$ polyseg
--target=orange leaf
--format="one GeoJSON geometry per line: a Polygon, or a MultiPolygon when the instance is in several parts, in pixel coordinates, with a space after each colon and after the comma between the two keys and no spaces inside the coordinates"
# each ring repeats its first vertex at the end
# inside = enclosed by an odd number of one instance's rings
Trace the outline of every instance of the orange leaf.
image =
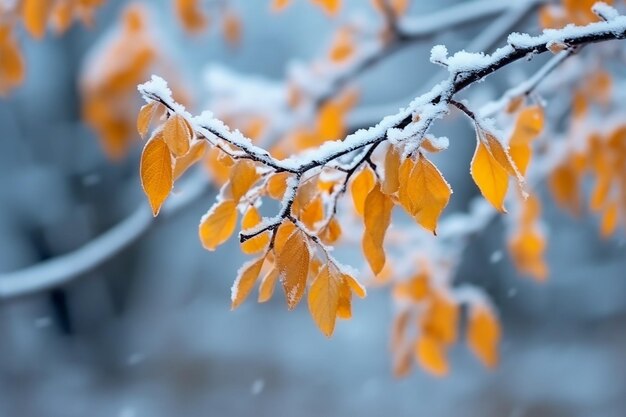
{"type": "Polygon", "coordinates": [[[175,0],[175,8],[177,16],[183,25],[186,31],[190,33],[196,33],[205,29],[208,23],[208,18],[203,11],[199,0],[175,0]]]}
{"type": "Polygon", "coordinates": [[[451,300],[442,295],[435,293],[431,298],[431,302],[428,309],[423,316],[423,331],[430,336],[444,344],[451,344],[457,339],[457,331],[459,312],[458,306],[451,300]]]}
{"type": "Polygon", "coordinates": [[[408,8],[409,4],[409,0],[372,0],[372,3],[375,9],[381,12],[385,10],[385,7],[382,2],[386,2],[396,16],[401,16],[405,14],[408,8]]]}
{"type": "Polygon", "coordinates": [[[449,368],[444,346],[435,339],[427,335],[422,335],[417,341],[415,345],[415,353],[417,361],[425,370],[438,377],[442,377],[448,374],[449,368]]]}
{"type": "Polygon", "coordinates": [[[376,180],[374,173],[369,167],[365,167],[358,173],[352,181],[351,190],[355,211],[361,216],[363,217],[365,201],[369,193],[373,188],[375,186],[376,180]]]}
{"type": "Polygon", "coordinates": [[[281,172],[271,176],[267,183],[266,188],[269,196],[277,200],[282,200],[282,199],[287,187],[287,180],[290,174],[286,172],[281,172]]]}
{"type": "Polygon", "coordinates": [[[235,309],[245,301],[252,289],[261,271],[261,269],[265,260],[265,256],[248,262],[241,267],[237,273],[237,277],[231,289],[231,301],[232,299],[231,309],[235,309]]]}
{"type": "Polygon", "coordinates": [[[273,294],[275,287],[276,282],[279,276],[279,270],[275,267],[270,269],[266,275],[263,278],[259,287],[258,302],[262,303],[270,300],[273,294]]]}
{"type": "Polygon", "coordinates": [[[339,10],[341,6],[341,0],[310,0],[314,3],[321,7],[324,11],[330,15],[335,15],[339,10]]]}
{"type": "Polygon", "coordinates": [[[329,101],[324,104],[321,107],[318,114],[317,125],[317,129],[318,135],[321,141],[334,140],[338,139],[344,136],[345,131],[344,118],[345,109],[339,104],[332,101],[329,101]]]}
{"type": "MultiPolygon", "coordinates": [[[[251,254],[260,252],[267,248],[270,240],[269,232],[264,232],[242,243],[241,244],[242,252],[246,254],[251,254]]],[[[258,225],[262,219],[254,205],[248,208],[242,220],[242,230],[245,231],[250,229],[258,225]]]]}
{"type": "Polygon", "coordinates": [[[24,25],[33,38],[41,39],[45,33],[46,27],[52,4],[49,0],[23,0],[22,5],[22,14],[24,25]]]}
{"type": "Polygon", "coordinates": [[[223,35],[225,39],[232,48],[238,46],[241,40],[241,23],[238,15],[232,11],[227,11],[224,15],[222,19],[222,27],[223,35]]]}
{"type": "Polygon", "coordinates": [[[552,171],[548,180],[548,184],[555,200],[560,206],[567,209],[573,214],[578,214],[580,209],[580,199],[578,187],[579,177],[576,171],[569,164],[565,163],[560,165],[552,171]]]}
{"type": "Polygon", "coordinates": [[[618,220],[619,206],[617,201],[613,201],[608,204],[608,206],[603,214],[602,218],[600,231],[602,236],[606,238],[614,233],[618,225],[618,220]]]}
{"type": "Polygon", "coordinates": [[[237,218],[236,202],[230,200],[224,200],[213,205],[213,207],[202,217],[199,228],[199,237],[204,247],[208,250],[212,251],[227,240],[231,236],[235,229],[237,218]]]}
{"type": "Polygon", "coordinates": [[[543,129],[544,119],[543,109],[539,106],[533,106],[523,109],[519,114],[513,134],[509,143],[509,152],[512,159],[522,175],[525,175],[532,153],[530,143],[536,139],[543,129]]]}
{"type": "Polygon", "coordinates": [[[467,333],[467,340],[470,347],[474,353],[482,362],[487,367],[492,368],[496,366],[498,362],[498,347],[501,336],[500,324],[494,314],[486,308],[482,306],[472,307],[469,318],[467,333]]]}
{"type": "Polygon", "coordinates": [[[445,180],[437,168],[420,153],[409,176],[402,175],[400,186],[402,195],[406,195],[410,200],[410,207],[405,207],[415,218],[420,225],[431,232],[435,233],[437,221],[442,212],[447,205],[451,195],[452,191],[449,185],[445,180]]]}
{"type": "Polygon", "coordinates": [[[342,283],[342,279],[338,270],[332,264],[323,266],[316,278],[314,280],[309,290],[308,297],[309,310],[312,317],[324,335],[330,337],[334,330],[340,295],[340,287],[342,283]]]}
{"type": "Polygon", "coordinates": [[[151,102],[141,107],[137,119],[137,129],[141,137],[144,137],[147,133],[151,122],[158,104],[157,102],[151,102]]]}
{"type": "Polygon", "coordinates": [[[334,243],[338,240],[341,235],[342,230],[340,225],[338,221],[333,216],[329,221],[319,232],[319,236],[323,243],[330,245],[334,243]]]}
{"type": "Polygon", "coordinates": [[[382,193],[380,185],[376,184],[367,197],[365,202],[364,217],[365,229],[362,242],[363,251],[368,262],[374,274],[377,275],[381,272],[385,264],[385,254],[383,245],[385,235],[391,219],[391,212],[394,205],[392,199],[382,193]]]}
{"type": "Polygon", "coordinates": [[[189,150],[190,142],[192,137],[191,128],[183,116],[176,114],[174,114],[165,122],[163,130],[163,137],[171,152],[178,157],[186,154],[189,150]]]}
{"type": "Polygon", "coordinates": [[[508,188],[508,177],[506,169],[501,166],[483,143],[479,141],[471,163],[471,176],[485,198],[497,209],[502,212],[506,212],[504,205],[504,201],[508,188]]]}
{"type": "Polygon", "coordinates": [[[336,317],[340,319],[346,320],[352,318],[352,310],[351,305],[352,293],[348,284],[344,281],[340,284],[339,291],[339,298],[336,317]]]}
{"type": "Polygon", "coordinates": [[[306,236],[299,230],[295,230],[287,240],[277,257],[276,264],[280,272],[281,279],[287,300],[288,309],[293,310],[300,301],[305,291],[309,269],[310,257],[309,247],[306,236]]]}
{"type": "Polygon", "coordinates": [[[173,184],[173,174],[171,154],[161,135],[156,135],[146,143],[141,156],[140,169],[141,184],[148,198],[154,216],[158,215],[162,205],[171,191],[173,184]]]}
{"type": "Polygon", "coordinates": [[[249,160],[244,159],[237,162],[231,171],[230,176],[230,189],[234,200],[239,201],[259,179],[259,175],[257,172],[255,163],[249,160]]]}
{"type": "Polygon", "coordinates": [[[288,5],[289,7],[290,0],[273,0],[271,7],[272,12],[277,12],[281,11],[287,7],[288,5]]]}
{"type": "Polygon", "coordinates": [[[184,155],[180,157],[175,159],[174,172],[174,181],[181,177],[187,169],[197,162],[201,160],[204,156],[208,148],[208,142],[205,140],[193,140],[191,144],[188,152],[184,155]]]}
{"type": "Polygon", "coordinates": [[[401,154],[399,149],[394,146],[389,146],[385,156],[384,169],[383,192],[389,195],[394,194],[399,189],[399,172],[401,161],[401,154]]]}
{"type": "Polygon", "coordinates": [[[24,62],[17,45],[11,35],[9,27],[0,26],[0,94],[4,94],[22,82],[24,77],[24,62]]]}

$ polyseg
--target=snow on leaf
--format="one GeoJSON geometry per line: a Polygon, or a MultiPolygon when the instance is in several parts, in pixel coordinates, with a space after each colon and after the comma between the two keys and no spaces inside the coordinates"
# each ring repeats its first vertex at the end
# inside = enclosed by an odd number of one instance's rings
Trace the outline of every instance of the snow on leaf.
{"type": "Polygon", "coordinates": [[[140,169],[140,176],[143,189],[148,198],[154,216],[158,215],[161,207],[171,191],[173,186],[173,177],[172,160],[170,152],[166,144],[161,135],[156,135],[146,143],[141,156],[140,169]]]}
{"type": "Polygon", "coordinates": [[[231,300],[232,302],[231,309],[235,309],[244,302],[253,288],[257,280],[264,262],[265,260],[265,256],[264,256],[248,262],[241,267],[237,273],[237,277],[231,289],[231,300]]]}

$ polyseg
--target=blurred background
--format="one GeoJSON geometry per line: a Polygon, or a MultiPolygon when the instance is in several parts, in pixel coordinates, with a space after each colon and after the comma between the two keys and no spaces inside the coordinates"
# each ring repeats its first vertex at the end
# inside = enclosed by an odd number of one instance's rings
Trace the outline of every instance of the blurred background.
{"type": "MultiPolygon", "coordinates": [[[[598,237],[597,219],[585,214],[578,218],[563,214],[545,197],[544,216],[550,235],[547,260],[552,274],[544,285],[518,276],[506,254],[502,221],[496,221],[470,244],[456,281],[473,283],[488,291],[500,313],[504,331],[499,368],[485,370],[460,341],[451,352],[451,375],[440,380],[416,368],[406,379],[393,378],[388,338],[395,309],[387,288],[371,288],[366,299],[353,302],[353,320],[341,322],[330,341],[317,330],[304,304],[288,313],[281,293],[264,305],[250,300],[234,312],[230,312],[230,287],[244,258],[234,240],[212,252],[203,251],[197,237],[197,223],[212,203],[216,190],[207,185],[200,196],[179,210],[168,210],[129,245],[94,268],[57,286],[27,295],[0,299],[0,416],[118,417],[203,416],[478,416],[523,417],[626,416],[626,241],[622,233],[605,241],[598,237]]],[[[150,218],[138,177],[140,139],[130,143],[128,155],[113,161],[105,155],[95,130],[83,122],[81,86],[93,57],[119,21],[128,1],[110,0],[96,11],[92,28],[77,24],[61,37],[50,33],[38,42],[21,30],[15,33],[27,65],[25,83],[0,100],[0,280],[21,269],[76,250],[125,220],[142,224],[150,218]]],[[[308,61],[324,51],[338,19],[361,14],[375,18],[369,1],[345,0],[340,16],[331,20],[309,2],[297,1],[281,14],[271,14],[267,0],[243,0],[235,2],[243,28],[239,48],[229,47],[216,32],[217,15],[205,32],[191,37],[180,25],[168,0],[145,2],[152,28],[168,58],[169,68],[187,94],[190,111],[196,115],[212,101],[203,76],[208,65],[219,64],[241,73],[281,80],[290,61],[308,61]]],[[[424,82],[444,72],[428,62],[431,46],[444,42],[452,52],[463,48],[493,21],[493,17],[410,46],[373,68],[356,81],[362,94],[358,106],[382,110],[367,123],[373,123],[429,88],[424,82]]],[[[475,142],[466,122],[453,117],[444,128],[452,147],[435,160],[455,190],[448,212],[463,210],[477,192],[467,172],[475,142]]],[[[527,76],[540,62],[516,66],[482,85],[473,98],[484,102],[527,76]]],[[[458,3],[453,0],[435,2],[415,0],[410,13],[425,15],[458,3]]],[[[538,32],[536,14],[531,12],[511,29],[538,32]]],[[[182,181],[176,188],[172,203],[191,192],[182,181]]],[[[131,109],[136,113],[141,101],[133,92],[131,109]]],[[[342,259],[347,263],[361,263],[360,259],[342,259]]]]}

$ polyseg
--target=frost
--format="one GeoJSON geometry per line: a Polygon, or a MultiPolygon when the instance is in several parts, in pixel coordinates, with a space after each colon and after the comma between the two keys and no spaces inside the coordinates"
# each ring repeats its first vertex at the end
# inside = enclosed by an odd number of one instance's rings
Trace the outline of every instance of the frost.
{"type": "Polygon", "coordinates": [[[605,20],[610,21],[617,19],[619,16],[619,12],[613,7],[604,2],[596,2],[592,8],[592,11],[598,16],[605,20]]]}

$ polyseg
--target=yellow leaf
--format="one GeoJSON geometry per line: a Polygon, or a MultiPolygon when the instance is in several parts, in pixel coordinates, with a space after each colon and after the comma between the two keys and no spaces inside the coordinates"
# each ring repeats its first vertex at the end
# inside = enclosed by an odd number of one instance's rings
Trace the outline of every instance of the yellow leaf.
{"type": "Polygon", "coordinates": [[[333,216],[329,221],[319,232],[319,236],[323,243],[330,245],[334,243],[338,240],[341,235],[342,230],[340,225],[338,221],[333,216]]]}
{"type": "Polygon", "coordinates": [[[424,301],[430,292],[428,275],[424,274],[420,274],[406,281],[400,282],[393,287],[393,296],[399,299],[408,299],[414,301],[424,301]]]}
{"type": "Polygon", "coordinates": [[[437,221],[442,212],[447,205],[451,195],[452,191],[449,185],[435,166],[420,153],[417,160],[414,164],[413,169],[408,179],[404,175],[400,187],[408,190],[403,193],[409,196],[411,201],[410,212],[421,226],[434,233],[436,229],[437,221]]]}
{"type": "Polygon", "coordinates": [[[274,252],[277,256],[281,252],[284,246],[295,230],[296,228],[294,224],[289,221],[285,221],[278,227],[274,243],[274,252]]]}
{"type": "MultiPolygon", "coordinates": [[[[270,240],[269,232],[264,232],[242,243],[241,244],[242,253],[251,254],[260,252],[267,248],[270,240]]],[[[242,229],[244,232],[258,225],[262,219],[254,205],[248,208],[242,220],[242,229]]]]}
{"type": "Polygon", "coordinates": [[[341,6],[341,0],[313,0],[311,1],[321,7],[324,11],[330,15],[335,15],[339,10],[341,6]]]}
{"type": "Polygon", "coordinates": [[[306,236],[301,231],[296,229],[287,240],[277,257],[276,264],[280,272],[281,279],[285,293],[289,310],[293,310],[300,301],[305,291],[309,269],[310,255],[309,247],[306,236]]]}
{"type": "Polygon", "coordinates": [[[175,156],[179,157],[186,154],[189,151],[190,143],[192,136],[191,128],[183,116],[176,114],[170,116],[164,125],[163,134],[164,139],[170,150],[175,156]]]}
{"type": "Polygon", "coordinates": [[[552,171],[548,180],[548,184],[554,198],[559,205],[564,208],[569,210],[573,214],[578,214],[580,209],[580,201],[578,185],[579,177],[576,171],[569,164],[565,163],[560,165],[552,171]]]}
{"type": "Polygon", "coordinates": [[[608,204],[608,206],[603,214],[602,218],[600,231],[602,236],[606,238],[614,233],[616,229],[618,224],[618,220],[619,206],[617,201],[613,201],[608,204]]]}
{"type": "Polygon", "coordinates": [[[239,201],[250,189],[258,180],[260,176],[257,172],[255,163],[249,160],[244,159],[237,162],[232,169],[230,175],[230,189],[234,200],[239,201]]]}
{"type": "Polygon", "coordinates": [[[536,139],[543,129],[544,119],[543,109],[539,106],[533,106],[523,109],[519,114],[509,145],[509,152],[512,159],[522,175],[525,175],[529,163],[531,158],[532,152],[530,144],[536,139]]]}
{"type": "Polygon", "coordinates": [[[146,143],[141,156],[140,169],[141,184],[148,198],[154,216],[158,215],[162,205],[171,191],[173,184],[173,174],[171,154],[161,135],[157,135],[146,143]]]}
{"type": "Polygon", "coordinates": [[[272,2],[271,9],[273,12],[277,12],[281,11],[287,7],[288,5],[289,7],[290,0],[273,0],[272,2]]]}
{"type": "Polygon", "coordinates": [[[208,18],[203,11],[199,0],[175,0],[175,9],[178,18],[187,32],[192,33],[196,33],[205,29],[208,23],[208,18]]]}
{"type": "Polygon", "coordinates": [[[22,14],[24,25],[30,34],[35,38],[40,39],[45,33],[46,27],[52,4],[49,0],[23,0],[22,5],[22,14]]]}
{"type": "Polygon", "coordinates": [[[151,102],[141,107],[137,119],[137,129],[141,137],[143,137],[147,134],[150,124],[155,113],[155,109],[157,108],[158,104],[157,102],[151,102]]]}
{"type": "Polygon", "coordinates": [[[387,3],[396,16],[401,16],[405,14],[408,8],[409,4],[409,0],[372,0],[372,4],[377,11],[381,12],[385,10],[382,2],[387,2],[387,3]]]}
{"type": "Polygon", "coordinates": [[[506,169],[502,167],[481,141],[479,141],[471,163],[471,176],[485,198],[497,209],[502,212],[506,212],[504,205],[504,201],[508,188],[508,177],[506,169]]]}
{"type": "Polygon", "coordinates": [[[181,177],[187,169],[197,162],[201,160],[204,156],[208,148],[208,142],[205,140],[193,140],[191,144],[188,152],[184,155],[178,158],[176,158],[174,166],[174,181],[181,177]]]}
{"type": "Polygon", "coordinates": [[[245,301],[252,289],[261,271],[261,269],[265,260],[264,256],[248,262],[241,267],[237,273],[237,277],[231,289],[231,309],[235,309],[245,301]]]}
{"type": "Polygon", "coordinates": [[[509,242],[508,247],[513,261],[516,267],[521,273],[530,275],[537,281],[541,282],[546,280],[548,274],[548,270],[544,260],[544,254],[546,245],[545,239],[541,233],[533,227],[523,227],[518,233],[513,236],[509,242]]]}
{"type": "Polygon", "coordinates": [[[352,318],[352,314],[351,303],[352,293],[348,284],[343,280],[340,285],[339,290],[339,298],[336,317],[340,319],[346,320],[352,318]]]}
{"type": "Polygon", "coordinates": [[[415,345],[415,355],[418,362],[423,369],[438,377],[442,377],[448,374],[449,368],[444,346],[435,339],[427,335],[421,335],[415,345]]]}
{"type": "Polygon", "coordinates": [[[269,196],[277,200],[282,200],[284,194],[286,190],[287,184],[287,180],[290,174],[286,172],[281,172],[271,176],[267,183],[266,188],[269,196]]]}
{"type": "Polygon", "coordinates": [[[365,201],[369,193],[373,188],[375,186],[376,180],[374,172],[367,166],[357,173],[351,184],[351,190],[355,211],[361,216],[363,217],[365,201]]]}
{"type": "Polygon", "coordinates": [[[300,213],[300,220],[306,225],[309,230],[314,230],[317,223],[321,221],[324,217],[323,204],[321,196],[319,194],[303,208],[300,213]]]}
{"type": "Polygon", "coordinates": [[[23,81],[24,75],[24,64],[23,59],[17,45],[11,35],[9,27],[0,25],[0,96],[6,93],[11,89],[18,85],[23,81]]]}
{"type": "Polygon", "coordinates": [[[347,274],[343,274],[342,276],[344,281],[347,285],[349,289],[353,292],[360,298],[364,298],[366,295],[366,290],[364,286],[357,280],[353,277],[347,274]]]}
{"type": "Polygon", "coordinates": [[[336,34],[331,47],[329,55],[330,59],[334,62],[339,63],[348,59],[352,56],[355,50],[353,35],[353,30],[349,27],[342,27],[336,34]]]}
{"type": "Polygon", "coordinates": [[[428,309],[424,314],[423,319],[423,332],[444,344],[451,344],[457,339],[457,331],[459,312],[458,305],[453,301],[442,295],[436,293],[432,295],[430,304],[428,309]]]}
{"type": "Polygon", "coordinates": [[[317,127],[317,132],[321,141],[334,140],[338,139],[344,136],[345,131],[344,120],[344,108],[337,103],[329,101],[324,104],[321,107],[318,114],[317,127]]]}
{"type": "Polygon", "coordinates": [[[259,287],[258,302],[262,303],[270,300],[273,294],[276,282],[279,276],[279,270],[275,267],[270,269],[266,275],[263,278],[259,287]]]}
{"type": "Polygon", "coordinates": [[[308,302],[310,314],[324,335],[330,337],[334,330],[340,295],[341,275],[333,265],[324,265],[310,287],[308,295],[308,302]]]}
{"type": "Polygon", "coordinates": [[[401,160],[401,154],[399,149],[394,146],[390,146],[387,151],[385,156],[384,169],[383,192],[389,195],[394,194],[399,189],[399,172],[401,160]]]}
{"type": "Polygon", "coordinates": [[[469,318],[467,333],[467,340],[470,347],[474,353],[482,362],[487,367],[492,368],[496,366],[498,362],[498,347],[501,336],[500,324],[491,311],[484,307],[472,307],[469,318]]]}
{"type": "Polygon", "coordinates": [[[230,200],[224,200],[213,205],[213,207],[202,217],[199,228],[199,237],[204,247],[208,250],[212,251],[227,240],[231,236],[235,229],[237,218],[236,202],[230,200]]]}
{"type": "Polygon", "coordinates": [[[238,46],[241,40],[241,34],[242,30],[241,26],[241,22],[238,15],[232,11],[227,11],[224,15],[222,19],[222,29],[223,35],[225,39],[232,48],[238,46]]]}
{"type": "Polygon", "coordinates": [[[393,202],[391,198],[382,193],[380,185],[376,184],[367,196],[365,203],[364,216],[365,229],[362,242],[363,251],[368,262],[374,274],[377,275],[381,272],[385,264],[384,238],[391,219],[391,213],[393,206],[393,202]]]}

